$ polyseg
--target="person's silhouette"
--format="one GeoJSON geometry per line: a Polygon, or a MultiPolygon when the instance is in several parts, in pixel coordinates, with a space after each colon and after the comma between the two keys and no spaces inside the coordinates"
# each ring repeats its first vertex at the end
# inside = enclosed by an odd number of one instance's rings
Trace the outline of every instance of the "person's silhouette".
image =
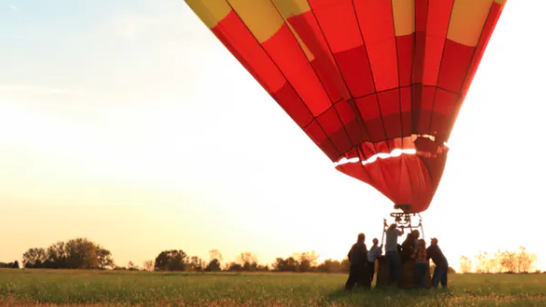
{"type": "Polygon", "coordinates": [[[398,280],[400,272],[400,268],[401,264],[400,255],[398,245],[398,237],[404,233],[401,230],[397,229],[397,225],[393,222],[386,231],[386,236],[385,253],[388,260],[389,270],[389,284],[396,284],[398,280]]]}
{"type": "Polygon", "coordinates": [[[360,233],[357,238],[357,242],[353,245],[348,254],[350,265],[350,270],[348,279],[345,286],[345,290],[351,290],[355,285],[355,284],[366,289],[369,289],[371,285],[368,277],[367,264],[367,249],[365,243],[365,235],[362,233],[360,233]]]}
{"type": "Polygon", "coordinates": [[[375,263],[377,259],[381,256],[382,252],[381,253],[382,246],[378,246],[378,239],[374,237],[373,241],[373,245],[370,249],[368,253],[368,269],[370,282],[372,282],[374,277],[375,271],[375,263]]]}
{"type": "Polygon", "coordinates": [[[427,256],[427,252],[426,243],[424,239],[420,239],[411,257],[414,261],[415,278],[417,283],[420,288],[426,288],[426,281],[425,277],[427,270],[429,267],[429,260],[427,256]]]}
{"type": "Polygon", "coordinates": [[[431,244],[427,250],[427,254],[428,258],[432,260],[435,265],[435,267],[431,283],[433,288],[437,288],[440,282],[444,289],[447,289],[448,267],[448,262],[446,258],[438,245],[438,238],[431,238],[431,244]]]}

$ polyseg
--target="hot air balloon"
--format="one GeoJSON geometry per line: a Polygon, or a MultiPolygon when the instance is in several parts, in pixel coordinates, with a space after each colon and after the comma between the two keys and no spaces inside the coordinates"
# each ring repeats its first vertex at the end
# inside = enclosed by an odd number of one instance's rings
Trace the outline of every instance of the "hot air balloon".
{"type": "Polygon", "coordinates": [[[386,196],[405,214],[418,214],[428,209],[443,174],[448,151],[447,143],[461,107],[504,6],[504,0],[185,0],[191,9],[334,164],[336,169],[370,185],[386,196]]]}

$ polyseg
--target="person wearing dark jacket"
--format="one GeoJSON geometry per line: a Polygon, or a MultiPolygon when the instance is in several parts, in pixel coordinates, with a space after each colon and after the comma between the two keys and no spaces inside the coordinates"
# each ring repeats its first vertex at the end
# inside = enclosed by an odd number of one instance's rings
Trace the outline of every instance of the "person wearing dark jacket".
{"type": "Polygon", "coordinates": [[[356,283],[361,287],[368,289],[372,286],[368,276],[367,263],[367,248],[364,242],[365,240],[365,236],[362,232],[358,236],[357,242],[354,244],[348,254],[350,265],[350,270],[348,279],[345,286],[345,290],[351,290],[356,283]]]}
{"type": "Polygon", "coordinates": [[[447,288],[448,262],[443,253],[438,245],[438,238],[431,238],[431,244],[428,248],[427,251],[428,258],[432,260],[436,267],[435,267],[432,279],[431,284],[433,288],[437,288],[440,282],[444,289],[448,289],[447,288]]]}
{"type": "Polygon", "coordinates": [[[408,234],[406,239],[403,243],[402,246],[402,263],[404,263],[411,260],[415,250],[418,244],[420,234],[418,230],[414,230],[408,234]]]}
{"type": "Polygon", "coordinates": [[[402,244],[402,248],[401,259],[402,263],[407,263],[405,262],[410,261],[415,249],[415,237],[413,233],[409,233],[406,238],[402,244]]]}

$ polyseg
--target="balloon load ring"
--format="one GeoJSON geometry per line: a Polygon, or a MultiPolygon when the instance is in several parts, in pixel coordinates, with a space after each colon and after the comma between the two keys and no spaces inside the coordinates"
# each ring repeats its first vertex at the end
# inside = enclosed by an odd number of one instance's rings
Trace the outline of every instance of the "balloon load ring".
{"type": "MultiPolygon", "coordinates": [[[[424,230],[420,213],[411,212],[411,205],[395,205],[393,209],[399,209],[404,211],[402,212],[393,212],[389,215],[395,221],[393,221],[399,229],[408,229],[412,231],[420,228],[422,237],[425,238],[424,234],[424,230]]],[[[385,218],[384,223],[385,230],[388,226],[386,219],[385,218]]]]}

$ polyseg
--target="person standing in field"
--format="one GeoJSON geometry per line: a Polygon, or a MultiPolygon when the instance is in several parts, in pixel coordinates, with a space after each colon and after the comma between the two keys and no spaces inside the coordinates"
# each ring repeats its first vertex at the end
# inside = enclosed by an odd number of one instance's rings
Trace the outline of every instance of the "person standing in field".
{"type": "Polygon", "coordinates": [[[438,245],[438,238],[431,238],[431,245],[428,247],[427,252],[428,258],[432,260],[435,265],[435,267],[431,283],[433,288],[437,288],[439,283],[441,283],[443,289],[447,289],[448,266],[448,262],[446,258],[438,245]]]}
{"type": "Polygon", "coordinates": [[[357,241],[352,247],[348,254],[350,265],[350,270],[348,279],[345,286],[345,290],[351,290],[357,282],[360,287],[368,289],[372,286],[368,277],[367,264],[367,249],[365,243],[365,236],[362,232],[358,236],[357,241]]]}
{"type": "Polygon", "coordinates": [[[393,222],[386,231],[386,239],[385,250],[386,256],[388,260],[389,270],[389,284],[396,284],[398,280],[399,276],[400,267],[401,263],[400,256],[398,249],[398,237],[404,233],[401,230],[397,229],[397,225],[393,222]]]}
{"type": "Polygon", "coordinates": [[[410,261],[415,249],[418,245],[419,239],[420,234],[418,230],[412,230],[407,236],[406,240],[403,242],[402,247],[402,255],[401,259],[402,263],[407,263],[405,262],[410,261]]]}
{"type": "Polygon", "coordinates": [[[422,288],[426,288],[425,280],[425,276],[427,269],[429,266],[429,259],[427,255],[426,243],[424,239],[420,239],[412,257],[414,259],[414,263],[415,275],[418,286],[422,288]]]}
{"type": "Polygon", "coordinates": [[[414,239],[414,247],[417,247],[419,241],[420,233],[419,231],[415,229],[411,233],[414,239]]]}
{"type": "Polygon", "coordinates": [[[381,248],[382,250],[382,246],[378,246],[378,239],[374,238],[372,242],[373,242],[373,246],[371,247],[369,252],[368,255],[368,268],[370,283],[372,282],[374,277],[375,271],[375,264],[376,260],[380,257],[382,253],[381,248]]]}
{"type": "Polygon", "coordinates": [[[413,253],[414,255],[415,247],[416,247],[414,234],[415,233],[411,232],[407,235],[406,239],[403,241],[402,245],[401,261],[403,264],[410,260],[411,260],[413,253]]]}

